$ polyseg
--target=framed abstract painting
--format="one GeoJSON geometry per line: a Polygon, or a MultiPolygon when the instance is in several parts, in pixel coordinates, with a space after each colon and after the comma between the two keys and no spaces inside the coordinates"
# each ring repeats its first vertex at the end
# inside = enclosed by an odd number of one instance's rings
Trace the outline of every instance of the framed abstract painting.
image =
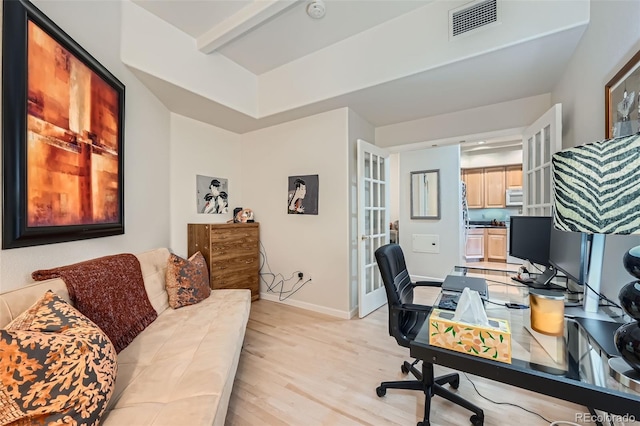
{"type": "Polygon", "coordinates": [[[54,243],[124,234],[124,173],[123,159],[125,87],[118,79],[38,9],[26,0],[5,1],[3,5],[3,69],[2,76],[3,94],[2,105],[3,121],[2,138],[3,160],[3,249],[54,243]]]}

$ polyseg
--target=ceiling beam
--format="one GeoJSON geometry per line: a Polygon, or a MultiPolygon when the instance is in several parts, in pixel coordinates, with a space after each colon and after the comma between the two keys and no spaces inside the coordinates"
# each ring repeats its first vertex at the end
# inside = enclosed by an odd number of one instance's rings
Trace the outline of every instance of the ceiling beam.
{"type": "Polygon", "coordinates": [[[245,33],[255,28],[295,4],[303,2],[300,0],[254,0],[253,2],[197,38],[196,43],[199,50],[204,53],[211,53],[245,33]]]}

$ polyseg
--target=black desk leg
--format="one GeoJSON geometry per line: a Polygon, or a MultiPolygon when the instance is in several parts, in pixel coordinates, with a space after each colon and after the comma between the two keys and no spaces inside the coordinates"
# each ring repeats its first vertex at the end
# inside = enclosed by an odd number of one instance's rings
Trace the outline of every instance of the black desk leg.
{"type": "Polygon", "coordinates": [[[424,386],[423,390],[425,395],[424,417],[423,421],[418,423],[417,426],[429,426],[430,424],[429,418],[430,414],[431,399],[433,395],[434,379],[434,371],[433,364],[428,363],[423,361],[422,366],[422,379],[424,386]]]}
{"type": "Polygon", "coordinates": [[[596,426],[603,426],[602,422],[596,419],[600,418],[598,416],[598,415],[593,408],[589,407],[587,407],[589,412],[596,420],[595,419],[596,426]]]}

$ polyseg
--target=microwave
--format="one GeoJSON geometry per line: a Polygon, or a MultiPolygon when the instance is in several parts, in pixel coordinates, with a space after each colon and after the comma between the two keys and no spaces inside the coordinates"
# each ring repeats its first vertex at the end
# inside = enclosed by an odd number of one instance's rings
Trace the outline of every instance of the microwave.
{"type": "Polygon", "coordinates": [[[514,188],[512,189],[507,189],[506,193],[505,206],[523,206],[523,192],[522,188],[514,188]]]}

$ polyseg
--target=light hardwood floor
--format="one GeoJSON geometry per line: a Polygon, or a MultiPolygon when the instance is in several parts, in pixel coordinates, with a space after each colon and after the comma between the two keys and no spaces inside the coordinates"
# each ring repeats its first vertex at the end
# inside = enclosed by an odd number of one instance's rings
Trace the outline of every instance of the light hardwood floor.
{"type": "MultiPolygon", "coordinates": [[[[226,425],[414,425],[422,418],[424,407],[424,395],[418,391],[389,390],[384,398],[377,397],[375,390],[381,381],[406,379],[399,369],[402,362],[409,359],[409,350],[401,347],[388,334],[386,305],[363,319],[344,320],[269,301],[260,300],[253,303],[245,339],[227,415],[226,425]]],[[[496,401],[518,404],[542,415],[551,421],[563,420],[576,422],[576,413],[585,413],[586,409],[580,406],[469,375],[481,393],[496,401]]],[[[494,404],[478,396],[468,379],[462,374],[458,393],[482,407],[485,413],[485,425],[550,425],[545,421],[516,407],[494,404]]],[[[470,412],[436,396],[432,401],[431,424],[435,426],[469,425],[470,412]]],[[[440,375],[451,370],[436,366],[436,374],[440,375]]],[[[420,302],[427,304],[432,295],[423,294],[420,302]]]]}
{"type": "Polygon", "coordinates": [[[513,264],[502,262],[478,261],[468,261],[464,263],[464,265],[472,267],[482,268],[495,269],[510,271],[517,271],[521,265],[517,264],[513,264]]]}

